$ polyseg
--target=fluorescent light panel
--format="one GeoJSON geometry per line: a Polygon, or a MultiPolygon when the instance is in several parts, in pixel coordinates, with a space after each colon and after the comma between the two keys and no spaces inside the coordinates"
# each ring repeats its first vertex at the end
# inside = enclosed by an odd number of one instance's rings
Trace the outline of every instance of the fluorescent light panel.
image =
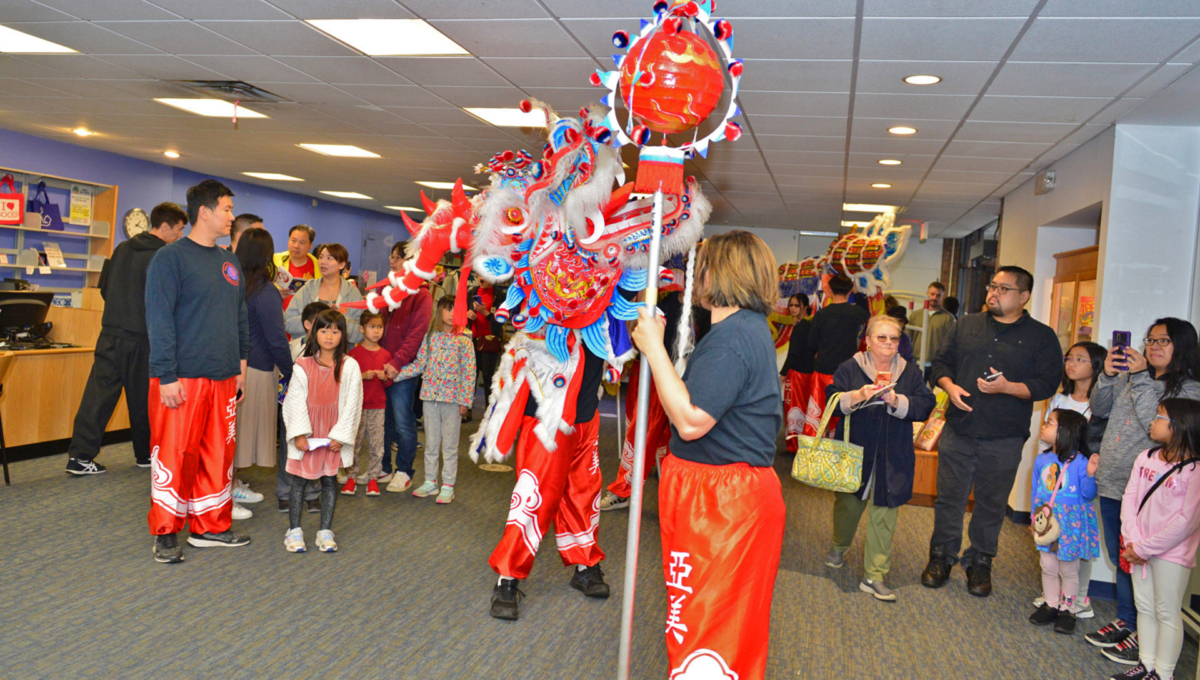
{"type": "Polygon", "coordinates": [[[164,156],[169,158],[176,159],[180,157],[179,153],[175,151],[168,150],[163,152],[164,156]]]}
{"type": "MultiPolygon", "coordinates": [[[[421,181],[416,181],[417,184],[428,188],[442,190],[453,190],[455,183],[451,182],[421,181]]],[[[466,191],[478,191],[475,188],[464,184],[462,188],[466,191]]]]}
{"type": "Polygon", "coordinates": [[[335,191],[328,191],[322,190],[320,193],[342,198],[351,199],[356,199],[371,200],[371,197],[357,192],[335,191]]]}
{"type": "Polygon", "coordinates": [[[846,227],[866,227],[870,225],[870,222],[862,221],[841,221],[841,226],[846,227]]]}
{"type": "Polygon", "coordinates": [[[938,83],[942,80],[940,77],[931,75],[914,75],[904,78],[904,82],[913,85],[930,85],[938,83]]]}
{"type": "Polygon", "coordinates": [[[370,158],[380,158],[380,155],[352,145],[312,144],[303,143],[296,146],[328,156],[345,157],[370,158]]]}
{"type": "Polygon", "coordinates": [[[425,211],[420,208],[413,207],[407,206],[384,206],[385,208],[400,211],[412,212],[421,213],[425,211]]]}
{"type": "Polygon", "coordinates": [[[254,172],[243,172],[244,175],[266,180],[281,181],[304,181],[304,179],[278,173],[254,172]]]}
{"type": "Polygon", "coordinates": [[[492,125],[501,127],[542,128],[548,127],[545,112],[542,108],[535,108],[528,112],[515,108],[490,108],[468,107],[463,110],[492,125]]]}
{"type": "Polygon", "coordinates": [[[891,184],[885,183],[874,183],[870,186],[873,188],[891,188],[892,186],[891,184]]]}
{"type": "Polygon", "coordinates": [[[874,204],[866,204],[844,203],[842,208],[844,212],[854,212],[877,213],[896,212],[897,206],[874,204]]]}
{"type": "Polygon", "coordinates": [[[894,159],[882,159],[878,161],[879,164],[887,166],[897,166],[902,164],[902,161],[894,159]]]}
{"type": "Polygon", "coordinates": [[[469,55],[470,53],[428,23],[422,20],[339,19],[335,20],[306,20],[309,24],[337,40],[369,56],[454,56],[469,55]]]}
{"type": "MultiPolygon", "coordinates": [[[[803,236],[832,237],[836,237],[840,235],[839,232],[811,231],[799,231],[800,235],[803,236]]],[[[847,222],[842,222],[843,226],[847,226],[847,222]]]]}
{"type": "MultiPolygon", "coordinates": [[[[210,117],[225,117],[232,118],[235,114],[235,108],[233,103],[218,99],[200,98],[154,98],[157,102],[199,115],[210,117]]],[[[236,107],[236,114],[238,118],[268,118],[264,115],[240,105],[236,107]]]]}
{"type": "Polygon", "coordinates": [[[42,54],[65,53],[77,53],[76,50],[0,25],[0,52],[14,54],[42,54]]]}

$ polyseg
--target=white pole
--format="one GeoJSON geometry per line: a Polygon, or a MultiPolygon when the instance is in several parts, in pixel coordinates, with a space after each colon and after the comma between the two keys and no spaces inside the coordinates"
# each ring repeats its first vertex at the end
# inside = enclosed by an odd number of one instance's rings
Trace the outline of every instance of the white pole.
{"type": "MultiPolygon", "coordinates": [[[[629,680],[635,594],[636,584],[645,463],[648,411],[651,380],[651,375],[646,354],[641,353],[640,367],[631,486],[627,540],[627,551],[621,616],[622,620],[618,674],[619,680],[629,680]]],[[[656,313],[663,207],[663,193],[659,189],[654,195],[652,232],[648,260],[648,273],[645,294],[645,305],[654,317],[656,313]]]]}

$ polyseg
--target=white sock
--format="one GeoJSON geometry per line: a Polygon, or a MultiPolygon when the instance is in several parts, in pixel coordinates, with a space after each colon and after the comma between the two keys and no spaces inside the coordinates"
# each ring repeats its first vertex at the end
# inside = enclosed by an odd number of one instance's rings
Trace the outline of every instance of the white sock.
{"type": "Polygon", "coordinates": [[[580,564],[575,566],[577,567],[576,568],[577,572],[581,572],[589,568],[584,565],[580,564]]]}
{"type": "Polygon", "coordinates": [[[515,578],[502,575],[500,575],[497,586],[498,585],[503,585],[504,581],[507,580],[516,580],[515,578]]]}

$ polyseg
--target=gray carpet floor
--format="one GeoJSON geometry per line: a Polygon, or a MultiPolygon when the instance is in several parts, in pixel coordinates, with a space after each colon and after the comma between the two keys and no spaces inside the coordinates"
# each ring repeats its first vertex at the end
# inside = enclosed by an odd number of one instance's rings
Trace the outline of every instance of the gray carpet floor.
{"type": "MultiPolygon", "coordinates": [[[[274,508],[273,469],[251,468],[243,477],[268,498],[234,528],[253,537],[251,545],[237,549],[188,549],[183,565],[155,564],[147,529],[149,472],[135,467],[130,446],[108,446],[99,459],[110,471],[83,479],[64,474],[65,455],[12,464],[13,486],[0,488],[0,678],[562,678],[612,678],[616,675],[627,512],[604,513],[599,532],[613,598],[591,601],[567,586],[570,574],[547,544],[523,590],[527,593],[518,623],[493,620],[486,613],[495,576],[485,563],[504,526],[513,474],[483,472],[462,455],[457,500],[447,507],[403,493],[339,498],[334,527],[341,550],[335,554],[287,554],[281,544],[288,520],[274,508]]],[[[1097,616],[1068,638],[1026,622],[1041,585],[1036,556],[1026,527],[1005,524],[995,570],[995,595],[984,600],[968,596],[960,569],[945,588],[933,592],[918,584],[933,520],[931,509],[909,506],[901,509],[889,583],[900,595],[897,604],[879,603],[856,589],[861,572],[862,532],[841,571],[822,566],[831,528],[831,494],[800,485],[787,476],[788,457],[777,463],[789,512],[783,554],[773,605],[768,678],[1103,678],[1119,670],[1082,639],[1114,613],[1112,603],[1096,601],[1097,616]]],[[[657,482],[650,480],[643,523],[632,677],[661,679],[667,675],[662,625],[666,610],[657,522],[657,482]]],[[[601,465],[607,483],[617,470],[617,419],[602,419],[601,465]]],[[[1187,640],[1177,678],[1193,678],[1196,672],[1196,644],[1187,640]]],[[[306,534],[311,542],[318,516],[305,515],[306,534]]]]}

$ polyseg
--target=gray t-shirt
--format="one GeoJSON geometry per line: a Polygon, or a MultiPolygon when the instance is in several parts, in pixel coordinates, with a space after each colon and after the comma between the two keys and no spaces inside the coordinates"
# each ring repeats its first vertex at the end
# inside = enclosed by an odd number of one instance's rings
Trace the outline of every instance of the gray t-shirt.
{"type": "Polygon", "coordinates": [[[683,377],[693,405],[704,411],[717,421],[711,430],[701,438],[688,442],[681,439],[673,425],[670,452],[685,460],[708,465],[748,464],[754,467],[771,467],[775,456],[775,438],[782,424],[782,395],[776,364],[776,351],[765,315],[742,309],[713,326],[710,331],[695,348],[683,377]]]}

